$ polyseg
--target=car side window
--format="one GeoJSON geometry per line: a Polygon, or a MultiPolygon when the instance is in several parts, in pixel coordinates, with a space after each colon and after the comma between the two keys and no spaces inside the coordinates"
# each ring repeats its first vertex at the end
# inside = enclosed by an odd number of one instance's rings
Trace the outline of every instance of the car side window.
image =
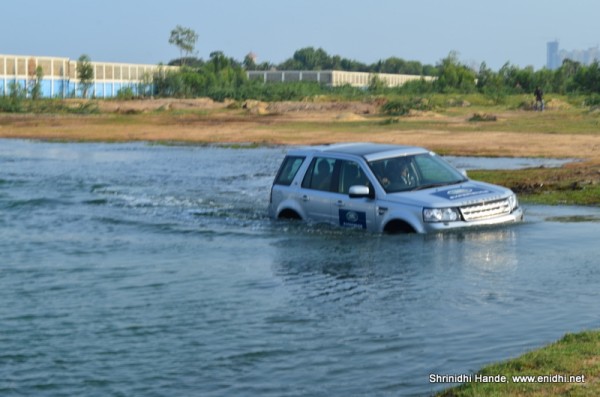
{"type": "Polygon", "coordinates": [[[362,169],[359,164],[353,161],[343,160],[340,165],[339,177],[337,189],[337,192],[345,194],[348,194],[351,186],[359,185],[362,186],[370,186],[369,180],[362,169]]]}
{"type": "Polygon", "coordinates": [[[335,159],[317,157],[312,160],[302,183],[302,188],[325,191],[331,191],[332,189],[333,172],[335,163],[335,159]]]}
{"type": "Polygon", "coordinates": [[[284,160],[275,179],[274,184],[280,185],[284,185],[289,186],[292,182],[305,159],[305,157],[299,156],[287,156],[284,160]]]}

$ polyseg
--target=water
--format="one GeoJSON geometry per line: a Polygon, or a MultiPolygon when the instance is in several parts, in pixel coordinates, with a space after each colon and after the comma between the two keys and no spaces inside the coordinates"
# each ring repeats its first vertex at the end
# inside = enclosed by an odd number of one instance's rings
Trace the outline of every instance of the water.
{"type": "Polygon", "coordinates": [[[572,159],[535,158],[521,158],[499,157],[495,158],[479,157],[465,157],[447,156],[444,158],[456,167],[460,169],[464,169],[468,170],[473,169],[501,169],[510,170],[541,167],[548,168],[556,168],[578,160],[572,159]]]}
{"type": "Polygon", "coordinates": [[[448,385],[428,383],[429,374],[472,373],[485,364],[515,356],[560,338],[563,334],[600,326],[597,309],[600,287],[599,247],[600,209],[594,208],[526,206],[527,222],[516,226],[436,235],[387,236],[268,220],[265,209],[270,183],[285,152],[281,149],[245,149],[152,146],[144,144],[56,144],[2,139],[0,151],[0,395],[168,396],[396,396],[427,395],[448,385]]]}

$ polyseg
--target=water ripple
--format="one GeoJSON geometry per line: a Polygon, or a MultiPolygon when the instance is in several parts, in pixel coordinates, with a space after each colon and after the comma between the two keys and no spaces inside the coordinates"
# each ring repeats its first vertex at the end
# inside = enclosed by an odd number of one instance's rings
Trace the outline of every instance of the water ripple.
{"type": "Polygon", "coordinates": [[[0,396],[38,395],[133,396],[164,395],[258,395],[262,396],[427,395],[444,386],[428,384],[428,373],[459,373],[475,371],[487,363],[513,357],[580,329],[598,327],[597,308],[600,274],[597,264],[598,209],[569,207],[527,207],[528,221],[522,225],[425,236],[382,236],[299,222],[271,221],[266,215],[269,185],[284,154],[281,149],[234,150],[219,148],[149,146],[144,144],[57,144],[23,141],[1,141],[0,192],[0,396]]]}

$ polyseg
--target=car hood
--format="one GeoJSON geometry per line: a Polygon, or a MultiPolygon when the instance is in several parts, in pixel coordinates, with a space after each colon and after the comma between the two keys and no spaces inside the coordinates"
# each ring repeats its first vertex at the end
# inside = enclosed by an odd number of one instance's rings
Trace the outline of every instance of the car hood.
{"type": "Polygon", "coordinates": [[[457,207],[506,198],[512,193],[510,189],[495,185],[482,182],[472,181],[467,181],[457,184],[414,191],[411,191],[386,194],[386,200],[399,203],[417,205],[425,207],[439,208],[446,207],[457,207]]]}

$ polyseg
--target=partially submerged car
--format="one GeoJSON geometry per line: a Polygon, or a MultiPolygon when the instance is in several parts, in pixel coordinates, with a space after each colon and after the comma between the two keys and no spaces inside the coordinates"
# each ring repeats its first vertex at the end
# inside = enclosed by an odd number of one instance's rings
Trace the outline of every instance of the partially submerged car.
{"type": "Polygon", "coordinates": [[[272,186],[268,211],[271,218],[287,218],[330,223],[346,227],[365,229],[376,232],[403,233],[424,233],[476,226],[520,222],[523,218],[523,212],[514,193],[509,189],[499,186],[471,180],[464,173],[456,169],[439,156],[429,150],[419,147],[366,143],[347,143],[290,149],[280,167],[272,186]]]}

